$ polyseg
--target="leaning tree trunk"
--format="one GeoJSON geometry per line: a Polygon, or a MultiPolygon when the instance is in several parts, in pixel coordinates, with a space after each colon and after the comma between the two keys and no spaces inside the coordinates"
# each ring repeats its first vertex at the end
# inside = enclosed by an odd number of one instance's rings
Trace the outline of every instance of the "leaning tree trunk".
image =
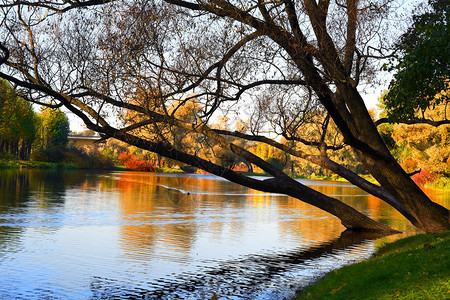
{"type": "Polygon", "coordinates": [[[437,232],[450,230],[449,210],[431,201],[425,194],[413,181],[398,163],[387,148],[380,136],[373,121],[367,111],[362,98],[355,88],[351,88],[347,87],[340,90],[340,96],[342,97],[353,117],[354,125],[351,127],[353,136],[358,140],[369,146],[369,148],[361,147],[353,144],[353,148],[365,166],[378,182],[398,200],[402,203],[407,210],[417,219],[419,228],[427,232],[437,232]]]}
{"type": "MultiPolygon", "coordinates": [[[[147,140],[139,139],[125,132],[111,130],[107,130],[103,132],[110,136],[140,148],[154,152],[171,159],[175,159],[179,161],[196,167],[218,176],[222,177],[236,183],[259,191],[275,193],[280,193],[288,195],[319,208],[335,216],[341,220],[342,225],[351,230],[366,231],[373,231],[389,233],[393,233],[397,231],[371,219],[353,208],[338,200],[320,193],[283,174],[276,178],[264,180],[259,180],[248,177],[190,154],[179,151],[170,146],[163,143],[155,143],[147,140]]],[[[239,147],[235,147],[237,152],[239,147]]]]}

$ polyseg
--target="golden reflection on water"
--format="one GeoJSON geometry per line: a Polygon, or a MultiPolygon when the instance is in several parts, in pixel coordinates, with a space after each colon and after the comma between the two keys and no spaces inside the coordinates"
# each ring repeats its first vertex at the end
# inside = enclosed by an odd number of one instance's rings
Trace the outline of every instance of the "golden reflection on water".
{"type": "Polygon", "coordinates": [[[345,228],[341,225],[340,221],[322,210],[308,204],[300,201],[294,198],[288,197],[287,201],[280,202],[280,205],[284,214],[293,215],[292,221],[284,222],[280,223],[280,228],[286,236],[292,232],[295,232],[306,240],[311,241],[324,242],[338,237],[345,228]],[[303,218],[296,217],[295,212],[302,211],[303,218]]]}
{"type": "MultiPolygon", "coordinates": [[[[295,236],[304,241],[324,242],[337,238],[345,229],[338,219],[319,209],[293,198],[254,191],[222,180],[212,180],[208,177],[181,177],[164,176],[148,173],[123,172],[117,174],[116,181],[120,196],[120,210],[124,225],[120,225],[120,234],[124,250],[133,256],[151,252],[154,247],[176,249],[182,252],[190,252],[199,230],[210,232],[213,239],[219,239],[225,229],[233,236],[239,236],[249,224],[237,214],[224,216],[216,216],[214,212],[225,212],[229,209],[238,212],[242,209],[251,208],[255,211],[252,218],[279,221],[276,225],[280,238],[287,239],[295,236]],[[199,222],[203,213],[207,214],[213,212],[205,222],[199,222]],[[234,196],[229,194],[239,194],[234,196]]],[[[326,185],[321,181],[314,189],[342,200],[367,215],[409,235],[419,232],[400,213],[374,196],[368,195],[359,189],[345,184],[330,182],[326,185]]],[[[447,206],[450,199],[438,191],[426,190],[430,197],[447,206]]],[[[399,235],[380,240],[380,244],[400,237],[399,235]]]]}
{"type": "MultiPolygon", "coordinates": [[[[317,190],[341,200],[367,215],[406,233],[379,239],[372,243],[373,238],[346,233],[339,220],[321,210],[290,197],[259,192],[210,176],[171,175],[131,172],[117,172],[100,174],[81,172],[60,173],[23,170],[0,174],[0,208],[3,223],[0,239],[0,258],[3,253],[2,268],[19,272],[13,283],[5,271],[2,279],[15,287],[12,291],[8,290],[5,295],[13,295],[14,291],[27,289],[28,282],[52,282],[53,287],[62,282],[68,294],[85,289],[92,290],[92,277],[96,287],[106,297],[114,298],[116,291],[119,298],[128,287],[127,281],[149,288],[148,282],[171,293],[172,285],[157,280],[171,278],[175,287],[192,275],[204,276],[197,283],[201,286],[208,278],[212,282],[211,290],[217,291],[217,283],[227,285],[223,296],[234,289],[234,285],[249,278],[255,278],[245,288],[295,269],[302,274],[304,268],[315,271],[319,266],[333,268],[345,257],[355,260],[365,259],[377,245],[419,232],[400,213],[377,199],[346,183],[315,181],[302,181],[317,190]],[[55,283],[52,278],[63,271],[61,282],[55,283]],[[304,261],[312,257],[318,259],[312,266],[304,261]],[[48,263],[52,259],[59,263],[48,263]]],[[[424,190],[432,199],[446,207],[450,206],[450,195],[449,191],[424,190]]],[[[280,278],[274,277],[274,285],[279,285],[280,278]]],[[[47,295],[34,289],[35,295],[47,295]]],[[[289,275],[285,281],[292,285],[289,275]]]]}
{"type": "MultiPolygon", "coordinates": [[[[164,248],[177,249],[181,252],[190,252],[200,230],[208,232],[211,240],[218,240],[226,232],[235,237],[242,235],[249,225],[247,220],[243,220],[241,215],[236,213],[251,208],[253,212],[252,219],[276,222],[276,228],[281,239],[297,238],[305,242],[324,242],[337,238],[344,229],[338,219],[319,209],[291,197],[267,194],[236,185],[224,180],[213,180],[208,176],[162,176],[154,173],[120,172],[102,176],[87,176],[74,173],[70,176],[55,176],[50,173],[34,171],[23,172],[11,177],[4,176],[0,183],[0,188],[14,185],[16,193],[26,193],[29,186],[34,186],[36,205],[44,211],[53,204],[48,202],[47,194],[61,187],[73,186],[78,192],[78,201],[93,201],[90,196],[93,189],[100,193],[107,190],[114,190],[118,192],[121,223],[119,232],[123,250],[131,255],[146,255],[158,244],[159,249],[164,248]],[[205,222],[199,222],[203,216],[210,214],[205,222]],[[228,211],[232,212],[226,216],[216,214],[228,211]],[[192,194],[183,194],[181,190],[192,194]]],[[[398,211],[373,196],[369,195],[347,183],[314,181],[310,182],[315,190],[342,200],[372,218],[405,233],[388,237],[377,241],[377,245],[408,235],[419,233],[398,211]]],[[[423,189],[431,199],[447,207],[450,207],[450,193],[445,190],[423,189]]],[[[16,199],[26,198],[22,195],[17,195],[16,199]]],[[[58,197],[53,197],[53,203],[58,201],[58,197]]]]}
{"type": "Polygon", "coordinates": [[[195,230],[194,223],[188,221],[194,218],[190,214],[193,209],[193,202],[173,195],[168,195],[164,193],[159,185],[163,183],[159,176],[143,176],[142,174],[124,173],[120,173],[118,183],[118,188],[120,192],[120,209],[124,223],[127,224],[130,220],[134,224],[140,225],[125,225],[120,226],[120,233],[124,251],[131,251],[135,254],[143,254],[151,250],[156,242],[164,244],[161,247],[176,248],[180,251],[188,251],[195,235],[195,230]],[[185,215],[180,217],[180,221],[186,221],[185,223],[179,224],[168,223],[164,225],[164,221],[168,221],[166,215],[169,213],[176,213],[178,212],[185,215]],[[147,224],[149,223],[157,223],[158,225],[147,224]],[[160,239],[161,235],[165,238],[160,239]]]}

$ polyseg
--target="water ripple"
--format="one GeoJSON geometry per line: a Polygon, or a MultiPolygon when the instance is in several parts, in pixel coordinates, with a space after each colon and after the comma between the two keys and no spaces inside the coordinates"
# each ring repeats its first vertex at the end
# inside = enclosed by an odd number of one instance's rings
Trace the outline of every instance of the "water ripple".
{"type": "Polygon", "coordinates": [[[341,237],[331,242],[319,245],[306,249],[297,249],[286,252],[268,253],[245,256],[237,259],[220,261],[203,261],[201,266],[197,267],[198,273],[184,272],[175,276],[159,278],[141,285],[133,285],[133,283],[110,278],[98,277],[93,278],[91,284],[94,299],[112,298],[117,299],[163,299],[167,300],[178,299],[257,299],[265,300],[290,298],[295,296],[297,290],[305,287],[328,272],[349,263],[366,259],[373,251],[371,236],[352,233],[344,233],[341,237]]]}

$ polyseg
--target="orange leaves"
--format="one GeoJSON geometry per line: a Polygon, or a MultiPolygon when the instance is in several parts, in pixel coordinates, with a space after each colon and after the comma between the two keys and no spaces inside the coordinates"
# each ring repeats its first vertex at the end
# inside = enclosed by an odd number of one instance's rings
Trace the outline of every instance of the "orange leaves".
{"type": "Polygon", "coordinates": [[[429,173],[431,172],[427,169],[425,169],[420,172],[421,173],[416,174],[411,177],[417,185],[422,186],[423,186],[427,183],[433,182],[433,181],[437,179],[438,176],[435,174],[429,173]]]}
{"type": "Polygon", "coordinates": [[[119,154],[118,159],[120,164],[124,164],[129,160],[135,156],[131,154],[130,154],[127,152],[123,152],[119,154]]]}
{"type": "Polygon", "coordinates": [[[408,173],[411,173],[416,171],[417,169],[418,171],[418,165],[417,161],[412,158],[405,158],[401,163],[402,168],[408,173]]]}
{"type": "Polygon", "coordinates": [[[138,159],[132,154],[130,154],[126,152],[122,152],[118,157],[119,162],[124,165],[125,165],[125,167],[132,170],[141,171],[155,172],[157,170],[156,169],[152,162],[151,162],[147,160],[142,160],[138,159]]]}

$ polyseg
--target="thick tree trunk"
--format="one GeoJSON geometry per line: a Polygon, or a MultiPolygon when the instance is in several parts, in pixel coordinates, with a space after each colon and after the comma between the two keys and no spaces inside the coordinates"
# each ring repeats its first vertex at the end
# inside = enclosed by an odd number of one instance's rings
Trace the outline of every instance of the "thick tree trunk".
{"type": "Polygon", "coordinates": [[[398,163],[394,161],[390,164],[386,164],[368,157],[363,153],[359,153],[359,157],[366,167],[382,186],[392,194],[396,199],[400,201],[409,212],[416,218],[417,222],[416,226],[427,232],[438,232],[450,230],[449,210],[431,201],[419,187],[415,184],[398,163]]]}
{"type": "Polygon", "coordinates": [[[19,147],[19,158],[23,160],[26,159],[26,142],[23,140],[22,140],[19,147]]]}
{"type": "Polygon", "coordinates": [[[353,136],[358,140],[369,146],[370,150],[364,147],[360,147],[356,144],[352,145],[360,159],[368,170],[387,191],[391,194],[416,218],[417,222],[416,226],[427,232],[438,232],[450,230],[449,210],[431,201],[425,194],[412,180],[393,157],[382,140],[372,120],[365,107],[363,100],[355,88],[347,88],[339,90],[353,118],[354,123],[351,128],[353,136]]]}
{"type": "MultiPolygon", "coordinates": [[[[309,83],[332,118],[344,137],[345,142],[353,148],[367,169],[382,186],[388,192],[418,221],[413,224],[427,232],[438,232],[450,230],[449,210],[431,201],[410,178],[393,157],[382,140],[367,110],[363,100],[356,88],[348,83],[337,82],[337,92],[333,93],[323,82],[318,73],[310,68],[301,57],[293,56],[293,57],[309,83]]],[[[290,53],[294,53],[289,45],[283,42],[279,44],[290,53]]]]}

